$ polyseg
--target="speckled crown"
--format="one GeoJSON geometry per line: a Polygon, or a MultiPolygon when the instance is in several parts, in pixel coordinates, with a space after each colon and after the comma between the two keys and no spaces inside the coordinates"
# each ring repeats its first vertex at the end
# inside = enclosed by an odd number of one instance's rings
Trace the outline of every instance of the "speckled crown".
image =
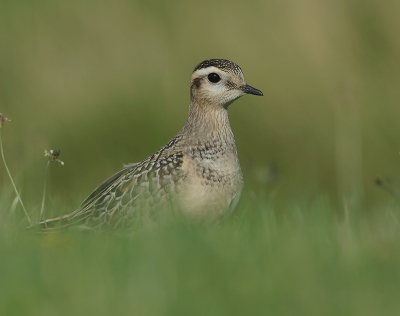
{"type": "Polygon", "coordinates": [[[242,72],[241,68],[236,64],[233,62],[229,60],[223,59],[208,59],[198,64],[195,68],[193,72],[194,72],[200,69],[207,68],[212,66],[220,69],[226,71],[231,71],[238,74],[241,74],[242,72]]]}

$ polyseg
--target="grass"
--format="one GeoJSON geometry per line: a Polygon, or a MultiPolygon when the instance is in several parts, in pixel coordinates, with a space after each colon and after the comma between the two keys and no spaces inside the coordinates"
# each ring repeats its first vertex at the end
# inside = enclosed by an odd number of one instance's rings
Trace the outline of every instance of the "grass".
{"type": "MultiPolygon", "coordinates": [[[[308,202],[275,203],[273,196],[266,198],[253,192],[245,196],[238,211],[221,226],[204,226],[188,225],[174,219],[144,225],[130,235],[81,233],[77,232],[38,235],[23,228],[30,223],[30,218],[18,209],[26,211],[4,159],[3,147],[0,147],[3,160],[13,186],[5,186],[0,197],[0,270],[2,274],[0,289],[0,315],[184,315],[396,315],[400,307],[400,217],[399,204],[395,194],[388,195],[388,202],[367,213],[359,204],[346,198],[342,211],[321,194],[304,200],[308,202]]],[[[59,151],[45,152],[49,158],[45,170],[43,195],[39,218],[43,216],[46,194],[46,174],[51,160],[63,164],[58,158],[59,151]]],[[[52,208],[63,214],[71,210],[66,204],[53,202],[52,208]]],[[[28,210],[36,209],[30,204],[28,210]]],[[[380,180],[379,185],[387,189],[380,180]]]]}
{"type": "Polygon", "coordinates": [[[4,119],[0,112],[0,149],[2,161],[6,170],[14,190],[17,198],[23,209],[26,216],[28,220],[29,224],[32,224],[31,220],[28,214],[22,201],[19,193],[17,189],[12,176],[7,165],[4,155],[4,153],[1,135],[1,130],[4,123],[4,119]]]}
{"type": "MultiPolygon", "coordinates": [[[[400,217],[397,204],[383,206],[373,214],[363,214],[361,209],[348,209],[348,215],[338,220],[327,199],[319,198],[306,205],[297,205],[292,208],[276,209],[269,203],[260,203],[260,199],[245,198],[235,216],[222,226],[190,226],[172,221],[143,227],[131,236],[79,233],[36,235],[22,230],[13,216],[1,222],[0,244],[2,280],[0,287],[0,315],[111,315],[353,315],[396,315],[400,307],[400,229],[397,221],[400,217]]],[[[1,198],[2,211],[1,218],[5,219],[5,203],[1,198]]]]}

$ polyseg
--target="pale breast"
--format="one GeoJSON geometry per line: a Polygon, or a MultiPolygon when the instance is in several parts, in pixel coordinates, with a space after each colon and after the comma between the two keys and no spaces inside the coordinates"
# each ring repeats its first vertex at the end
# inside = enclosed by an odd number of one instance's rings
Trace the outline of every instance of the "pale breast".
{"type": "Polygon", "coordinates": [[[235,145],[229,145],[213,144],[210,143],[203,146],[196,146],[188,149],[184,156],[182,168],[185,174],[184,180],[182,183],[182,191],[178,198],[180,207],[184,215],[190,219],[203,222],[212,222],[224,215],[231,205],[236,204],[241,192],[242,186],[242,175],[239,163],[237,158],[235,145]]]}

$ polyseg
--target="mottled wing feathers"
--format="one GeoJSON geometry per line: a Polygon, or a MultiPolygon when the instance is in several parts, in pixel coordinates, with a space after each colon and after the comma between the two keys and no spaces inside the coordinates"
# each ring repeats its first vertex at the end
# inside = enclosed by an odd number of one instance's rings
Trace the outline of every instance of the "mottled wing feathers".
{"type": "MultiPolygon", "coordinates": [[[[89,228],[100,229],[129,228],[133,221],[134,217],[143,212],[155,212],[160,203],[169,200],[170,194],[176,194],[179,190],[179,185],[184,176],[182,168],[183,160],[183,155],[179,150],[175,150],[175,145],[179,139],[175,138],[157,152],[141,162],[125,166],[125,168],[108,179],[89,195],[77,210],[67,215],[46,221],[54,226],[58,220],[61,228],[79,224],[89,228]]],[[[42,226],[46,226],[44,222],[42,226]]]]}
{"type": "Polygon", "coordinates": [[[89,205],[99,196],[103,194],[105,192],[123,175],[129,172],[131,170],[126,170],[129,168],[124,168],[124,169],[114,175],[105,181],[97,188],[81,203],[80,208],[84,208],[89,205]]]}

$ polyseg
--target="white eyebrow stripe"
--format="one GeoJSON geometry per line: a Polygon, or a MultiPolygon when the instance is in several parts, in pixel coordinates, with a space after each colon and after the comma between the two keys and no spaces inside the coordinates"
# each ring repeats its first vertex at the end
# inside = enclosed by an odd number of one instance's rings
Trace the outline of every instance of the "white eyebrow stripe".
{"type": "Polygon", "coordinates": [[[195,71],[195,74],[200,77],[200,76],[204,76],[208,74],[213,72],[220,73],[222,70],[216,67],[212,66],[211,67],[203,68],[195,71]]]}

